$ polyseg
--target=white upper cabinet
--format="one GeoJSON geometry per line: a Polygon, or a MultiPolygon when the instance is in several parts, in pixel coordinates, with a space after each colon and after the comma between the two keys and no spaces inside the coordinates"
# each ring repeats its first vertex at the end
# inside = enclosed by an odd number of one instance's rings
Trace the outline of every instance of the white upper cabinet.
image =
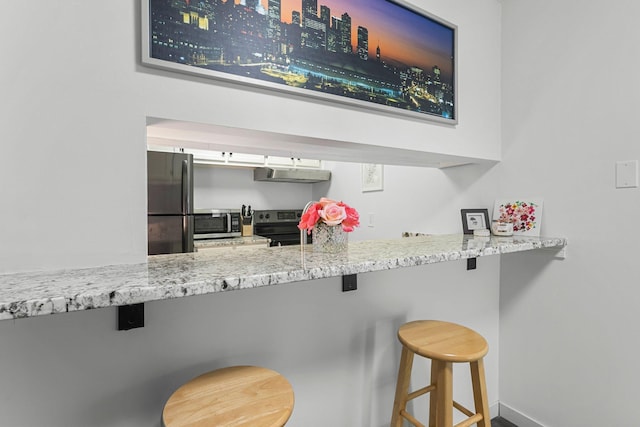
{"type": "Polygon", "coordinates": [[[296,158],[294,159],[295,165],[296,167],[315,168],[320,168],[321,166],[321,162],[320,160],[312,159],[306,159],[296,158]]]}
{"type": "Polygon", "coordinates": [[[301,168],[321,168],[322,164],[322,160],[305,159],[290,157],[269,156],[260,154],[252,154],[214,150],[197,149],[186,147],[176,147],[168,145],[160,145],[148,144],[148,150],[154,151],[177,152],[192,154],[194,158],[194,163],[207,165],[256,167],[263,166],[301,168]]]}
{"type": "Polygon", "coordinates": [[[265,155],[248,154],[233,152],[228,152],[226,154],[227,164],[257,165],[256,166],[264,165],[265,159],[265,155]]]}
{"type": "Polygon", "coordinates": [[[265,157],[266,161],[265,165],[268,166],[291,167],[295,166],[294,165],[294,158],[292,157],[267,156],[266,156],[265,157]]]}

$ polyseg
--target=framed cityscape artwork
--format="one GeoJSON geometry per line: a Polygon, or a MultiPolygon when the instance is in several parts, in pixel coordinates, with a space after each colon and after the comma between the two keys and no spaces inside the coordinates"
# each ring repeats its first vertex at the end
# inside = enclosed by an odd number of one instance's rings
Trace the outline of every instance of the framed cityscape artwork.
{"type": "Polygon", "coordinates": [[[142,62],[146,65],[254,86],[381,112],[402,114],[453,125],[457,124],[456,45],[458,27],[399,0],[142,0],[142,62]]]}

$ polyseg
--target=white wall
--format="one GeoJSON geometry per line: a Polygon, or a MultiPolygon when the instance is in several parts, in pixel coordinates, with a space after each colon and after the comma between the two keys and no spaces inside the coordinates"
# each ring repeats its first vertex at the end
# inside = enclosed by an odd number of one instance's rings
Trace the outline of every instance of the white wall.
{"type": "Polygon", "coordinates": [[[253,168],[233,168],[202,165],[194,165],[194,205],[195,209],[214,208],[229,208],[240,209],[242,204],[249,205],[255,210],[278,209],[302,209],[308,201],[312,199],[313,184],[306,184],[275,182],[254,182],[253,177],[253,168]]]}
{"type": "Polygon", "coordinates": [[[23,19],[10,20],[1,28],[3,38],[20,42],[3,44],[1,54],[12,66],[1,67],[1,80],[7,82],[3,96],[0,132],[4,150],[0,166],[0,178],[3,183],[3,211],[12,221],[0,221],[0,237],[11,245],[0,245],[0,272],[86,266],[144,261],[146,254],[145,118],[158,117],[236,127],[248,126],[269,131],[375,144],[395,143],[409,148],[419,146],[425,150],[489,158],[499,156],[499,47],[500,25],[499,5],[495,0],[467,1],[456,4],[440,0],[422,0],[415,4],[459,26],[459,115],[462,122],[455,128],[322,103],[250,88],[146,68],[140,64],[140,4],[136,2],[94,3],[75,0],[58,5],[40,0],[20,5],[20,15],[28,18],[28,26],[23,19]],[[32,29],[47,28],[46,42],[32,29]]]}
{"type": "Polygon", "coordinates": [[[417,231],[434,234],[461,233],[462,229],[460,214],[460,208],[488,208],[491,212],[495,191],[495,175],[489,167],[476,165],[443,169],[436,169],[383,165],[384,191],[362,192],[361,165],[356,163],[327,162],[326,167],[331,168],[333,178],[326,188],[314,187],[315,200],[325,195],[332,198],[345,201],[349,205],[357,207],[360,214],[361,225],[353,234],[352,239],[359,240],[378,238],[397,238],[405,231],[417,231]],[[373,215],[373,227],[370,226],[370,215],[373,215]]]}
{"type": "Polygon", "coordinates": [[[341,200],[360,211],[361,225],[349,236],[354,241],[371,239],[400,237],[403,231],[418,231],[435,234],[458,233],[462,231],[459,210],[463,207],[486,207],[492,210],[494,191],[490,186],[495,178],[479,179],[486,174],[492,176],[491,167],[478,165],[440,169],[383,165],[383,191],[362,192],[361,163],[333,162],[324,162],[323,167],[332,171],[332,181],[310,184],[267,182],[254,182],[252,168],[235,168],[201,165],[194,166],[194,203],[196,208],[238,208],[243,204],[251,204],[253,209],[302,209],[308,201],[329,197],[341,200]]]}
{"type": "Polygon", "coordinates": [[[640,299],[637,244],[640,234],[635,224],[640,205],[640,189],[615,189],[615,161],[640,158],[638,139],[638,97],[640,90],[638,47],[640,3],[626,0],[584,2],[548,0],[528,2],[506,0],[502,2],[503,24],[503,162],[500,166],[500,195],[542,195],[544,199],[544,234],[568,236],[569,242],[567,260],[550,262],[541,255],[503,257],[501,275],[500,402],[547,427],[640,426],[640,416],[637,411],[637,386],[640,375],[636,369],[640,323],[635,319],[640,299]]]}
{"type": "MultiPolygon", "coordinates": [[[[16,41],[1,46],[3,98],[0,104],[0,183],[0,273],[143,262],[146,258],[145,122],[149,116],[241,127],[246,122],[260,129],[378,144],[394,142],[455,154],[496,158],[500,148],[500,5],[494,0],[421,0],[415,4],[460,26],[459,55],[460,125],[454,128],[404,118],[353,110],[208,80],[148,69],[140,65],[139,2],[33,1],[19,4],[20,19],[8,19],[0,29],[1,39],[16,41]]],[[[292,382],[296,391],[296,407],[290,426],[382,426],[388,422],[399,350],[394,331],[402,321],[426,317],[443,318],[468,324],[486,336],[492,349],[487,360],[490,401],[497,402],[499,257],[479,260],[479,269],[468,273],[460,262],[359,276],[359,291],[343,295],[337,278],[232,293],[147,304],[147,327],[129,332],[115,331],[115,308],[1,322],[0,407],[3,426],[158,426],[162,403],[178,384],[207,369],[237,363],[258,363],[281,370],[292,382]]],[[[359,193],[359,166],[336,166],[336,177],[330,185],[313,187],[312,194],[341,198],[364,213],[376,213],[376,231],[394,238],[406,228],[441,233],[459,231],[459,208],[491,205],[497,184],[494,171],[473,167],[439,171],[393,167],[385,168],[385,192],[359,193]]],[[[356,240],[372,234],[365,226],[353,234],[356,240]]]]}

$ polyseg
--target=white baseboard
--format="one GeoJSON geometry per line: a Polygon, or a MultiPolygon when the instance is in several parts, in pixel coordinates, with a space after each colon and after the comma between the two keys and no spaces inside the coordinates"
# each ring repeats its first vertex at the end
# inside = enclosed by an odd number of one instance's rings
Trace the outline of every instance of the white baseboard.
{"type": "MultiPolygon", "coordinates": [[[[499,415],[503,418],[511,422],[519,427],[545,427],[545,426],[516,410],[503,403],[499,403],[499,415]]],[[[494,415],[493,406],[489,409],[493,419],[494,415]]]]}
{"type": "Polygon", "coordinates": [[[492,419],[500,415],[500,406],[499,402],[489,406],[490,415],[490,419],[492,419]]]}

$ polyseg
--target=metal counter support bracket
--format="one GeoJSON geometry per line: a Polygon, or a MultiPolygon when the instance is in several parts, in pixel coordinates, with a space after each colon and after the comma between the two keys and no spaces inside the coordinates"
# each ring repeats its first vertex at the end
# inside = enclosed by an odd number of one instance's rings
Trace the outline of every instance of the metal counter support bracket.
{"type": "Polygon", "coordinates": [[[140,303],[136,304],[128,305],[118,307],[118,330],[128,330],[136,328],[144,327],[144,303],[140,303]]]}
{"type": "Polygon", "coordinates": [[[467,258],[467,270],[472,270],[476,269],[476,266],[477,258],[467,258]]]}
{"type": "Polygon", "coordinates": [[[351,274],[349,275],[343,275],[342,278],[342,290],[343,292],[352,291],[357,289],[357,275],[355,274],[351,274]]]}

